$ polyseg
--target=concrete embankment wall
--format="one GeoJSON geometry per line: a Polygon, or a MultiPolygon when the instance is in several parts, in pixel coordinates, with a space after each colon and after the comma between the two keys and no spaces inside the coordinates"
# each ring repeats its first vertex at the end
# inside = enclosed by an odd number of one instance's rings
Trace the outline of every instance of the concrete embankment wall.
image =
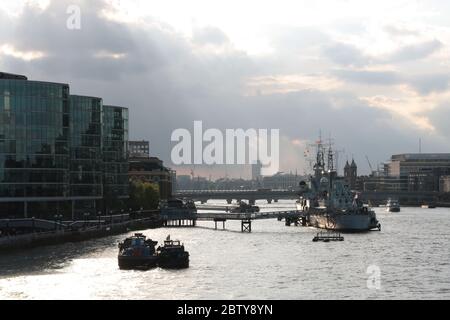
{"type": "Polygon", "coordinates": [[[104,225],[97,227],[92,227],[87,229],[70,231],[68,230],[62,231],[35,233],[14,236],[0,237],[0,254],[27,248],[40,247],[38,246],[61,244],[67,242],[74,242],[120,234],[135,230],[141,230],[151,228],[157,228],[162,226],[162,222],[158,219],[141,219],[137,220],[132,220],[108,225],[104,225]]]}

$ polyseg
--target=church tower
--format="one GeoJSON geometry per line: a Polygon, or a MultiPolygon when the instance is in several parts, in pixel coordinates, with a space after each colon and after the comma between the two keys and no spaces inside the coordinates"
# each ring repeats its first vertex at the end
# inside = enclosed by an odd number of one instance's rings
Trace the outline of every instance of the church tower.
{"type": "Polygon", "coordinates": [[[357,180],[357,166],[353,158],[351,164],[347,161],[344,168],[344,176],[345,180],[350,188],[353,190],[356,188],[357,180]]]}

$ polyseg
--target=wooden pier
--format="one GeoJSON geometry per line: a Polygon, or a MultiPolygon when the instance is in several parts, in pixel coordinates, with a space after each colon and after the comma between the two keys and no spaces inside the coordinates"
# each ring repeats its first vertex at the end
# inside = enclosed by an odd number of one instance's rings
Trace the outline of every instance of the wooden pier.
{"type": "Polygon", "coordinates": [[[277,219],[280,221],[285,218],[286,225],[290,225],[292,223],[301,223],[301,221],[305,221],[305,216],[303,212],[295,210],[290,210],[288,211],[258,212],[256,213],[221,213],[215,212],[201,213],[197,213],[196,218],[197,220],[208,221],[214,221],[215,225],[215,229],[217,229],[217,223],[222,221],[222,228],[225,229],[225,222],[228,220],[241,220],[241,232],[251,232],[252,228],[252,223],[254,220],[271,219],[277,219]]]}

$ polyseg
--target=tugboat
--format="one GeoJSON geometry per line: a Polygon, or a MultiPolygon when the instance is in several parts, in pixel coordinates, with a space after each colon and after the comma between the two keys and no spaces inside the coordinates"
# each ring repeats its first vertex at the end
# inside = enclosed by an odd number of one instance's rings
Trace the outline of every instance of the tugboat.
{"type": "Polygon", "coordinates": [[[363,232],[375,229],[381,230],[381,226],[376,217],[376,213],[371,208],[367,206],[352,192],[344,178],[337,176],[337,172],[334,164],[334,154],[331,148],[331,142],[328,152],[326,151],[321,139],[317,143],[317,148],[316,161],[313,167],[314,174],[310,176],[309,181],[304,181],[300,182],[300,197],[297,201],[297,210],[305,213],[306,220],[306,224],[313,227],[343,232],[363,232]],[[326,168],[325,161],[325,154],[327,154],[328,163],[326,168]]]}
{"type": "Polygon", "coordinates": [[[389,212],[400,212],[400,206],[398,200],[388,199],[386,206],[386,211],[389,212]]]}
{"type": "Polygon", "coordinates": [[[158,258],[155,248],[157,242],[147,238],[141,233],[135,233],[134,236],[127,238],[122,242],[118,244],[119,249],[118,260],[118,264],[120,269],[128,270],[131,269],[139,269],[144,270],[155,267],[157,266],[158,258]]]}
{"type": "Polygon", "coordinates": [[[189,268],[189,253],[184,249],[184,245],[178,240],[171,240],[169,235],[164,242],[164,247],[159,246],[157,250],[159,259],[158,263],[159,267],[163,268],[176,269],[189,268]]]}

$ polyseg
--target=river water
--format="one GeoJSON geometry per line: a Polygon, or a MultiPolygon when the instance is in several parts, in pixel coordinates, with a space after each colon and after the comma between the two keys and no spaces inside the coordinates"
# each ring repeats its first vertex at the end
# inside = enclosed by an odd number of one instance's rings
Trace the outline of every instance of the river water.
{"type": "MultiPolygon", "coordinates": [[[[214,222],[200,222],[197,228],[162,228],[142,231],[149,237],[162,242],[169,233],[172,239],[181,239],[190,253],[190,269],[180,270],[120,271],[117,265],[117,243],[128,235],[115,236],[78,243],[71,243],[28,250],[18,253],[0,256],[0,299],[450,299],[450,209],[443,208],[429,209],[403,207],[401,213],[387,213],[381,208],[376,208],[378,218],[382,225],[382,231],[359,234],[345,234],[344,242],[316,243],[311,241],[317,230],[306,227],[287,227],[276,219],[253,221],[251,233],[240,233],[240,222],[227,221],[225,230],[214,230],[214,222]]],[[[263,202],[256,203],[265,211],[294,209],[294,201],[281,201],[270,205],[263,202]]]]}

